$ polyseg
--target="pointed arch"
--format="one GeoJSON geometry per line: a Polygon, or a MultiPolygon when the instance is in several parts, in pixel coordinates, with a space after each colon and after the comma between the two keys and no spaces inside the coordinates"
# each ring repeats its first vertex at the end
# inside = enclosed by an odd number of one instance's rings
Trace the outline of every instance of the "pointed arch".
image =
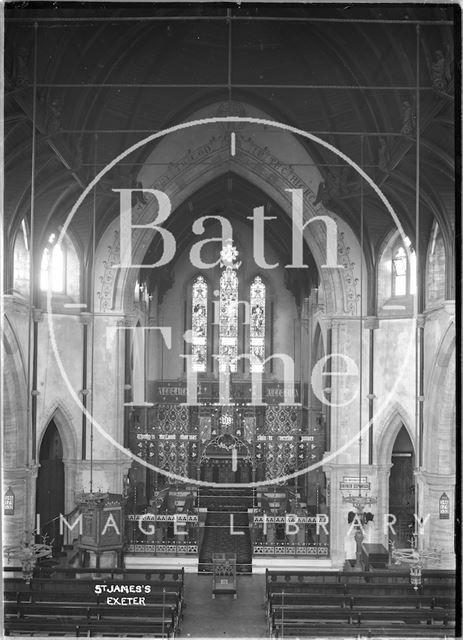
{"type": "Polygon", "coordinates": [[[53,295],[65,295],[74,300],[77,301],[80,295],[81,287],[81,260],[75,243],[69,233],[64,236],[60,242],[58,242],[59,235],[57,231],[50,233],[42,251],[40,264],[39,283],[41,292],[45,292],[50,288],[53,295]]]}
{"type": "MultiPolygon", "coordinates": [[[[260,146],[245,135],[240,133],[242,149],[240,159],[230,159],[228,148],[220,143],[223,136],[223,124],[218,122],[214,135],[204,144],[204,135],[193,127],[187,132],[173,133],[174,138],[181,135],[182,145],[172,145],[166,140],[156,140],[146,163],[140,170],[136,178],[146,189],[156,183],[168,196],[174,211],[204,185],[216,178],[231,172],[257,186],[274,201],[288,217],[292,217],[292,193],[296,187],[304,192],[304,210],[309,217],[325,216],[336,223],[338,242],[338,261],[345,268],[333,269],[321,269],[326,262],[328,232],[326,223],[318,219],[303,235],[303,241],[307,246],[316,264],[327,311],[344,315],[355,315],[358,291],[356,283],[359,276],[359,266],[362,259],[367,273],[365,259],[360,257],[360,245],[353,231],[344,220],[336,217],[321,204],[313,205],[316,198],[316,186],[323,181],[323,176],[313,163],[307,149],[295,134],[280,130],[272,145],[274,148],[260,146]],[[282,147],[293,150],[294,154],[307,159],[307,166],[311,166],[311,176],[304,175],[287,163],[281,155],[282,147]],[[161,155],[164,159],[163,166],[173,167],[182,158],[180,174],[172,176],[169,168],[163,173],[156,161],[161,155]],[[203,163],[190,162],[188,158],[197,156],[208,159],[203,163]],[[189,144],[187,155],[183,152],[189,144]]],[[[106,268],[110,263],[117,264],[120,260],[119,242],[114,242],[114,235],[119,236],[118,221],[112,221],[98,243],[95,261],[95,304],[108,309],[122,309],[127,288],[131,288],[134,281],[133,269],[118,269],[106,268]]],[[[132,264],[141,264],[155,232],[148,228],[143,234],[134,234],[132,248],[132,264]]],[[[216,115],[220,103],[213,103],[191,114],[191,119],[201,119],[216,115]]],[[[153,221],[153,199],[139,213],[139,224],[153,221]]],[[[242,104],[248,117],[269,118],[267,114],[249,104],[242,104]]],[[[364,293],[368,287],[364,278],[364,293]]]]}
{"type": "Polygon", "coordinates": [[[443,235],[436,220],[434,220],[428,244],[426,260],[426,307],[434,306],[445,299],[446,291],[446,249],[443,235]]]}
{"type": "Polygon", "coordinates": [[[401,428],[404,426],[407,431],[413,446],[414,452],[416,447],[415,438],[412,429],[413,421],[401,404],[397,402],[393,404],[389,413],[383,420],[378,430],[379,436],[377,442],[377,461],[378,465],[386,465],[390,464],[394,443],[401,428]]]}
{"type": "Polygon", "coordinates": [[[380,247],[378,253],[379,257],[376,270],[377,308],[379,313],[390,314],[393,309],[395,315],[398,309],[410,312],[412,308],[412,299],[416,292],[416,257],[415,252],[408,237],[404,240],[397,229],[387,234],[380,247]]]}
{"type": "Polygon", "coordinates": [[[56,402],[51,409],[43,413],[47,417],[42,420],[39,433],[40,433],[37,445],[37,450],[39,451],[49,424],[53,421],[58,431],[63,447],[63,460],[72,460],[77,458],[77,439],[73,423],[72,415],[66,407],[60,402],[56,402]]]}
{"type": "Polygon", "coordinates": [[[22,218],[19,226],[16,231],[13,246],[13,263],[12,286],[14,291],[25,297],[29,294],[30,282],[30,262],[29,239],[29,233],[26,220],[22,218]]]}

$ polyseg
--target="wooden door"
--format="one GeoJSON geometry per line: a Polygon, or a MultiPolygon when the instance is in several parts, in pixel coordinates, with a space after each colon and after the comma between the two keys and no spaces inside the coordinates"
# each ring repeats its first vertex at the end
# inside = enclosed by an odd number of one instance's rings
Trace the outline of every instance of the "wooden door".
{"type": "Polygon", "coordinates": [[[53,545],[56,549],[60,549],[62,545],[62,535],[60,535],[60,514],[66,515],[64,509],[64,466],[62,458],[63,454],[61,439],[55,425],[52,420],[48,426],[41,445],[39,456],[40,467],[38,473],[36,491],[36,513],[40,515],[41,535],[47,535],[49,540],[53,540],[53,545]]]}
{"type": "Polygon", "coordinates": [[[412,443],[404,426],[401,427],[395,442],[392,453],[392,466],[389,481],[389,513],[396,517],[396,522],[393,526],[397,535],[390,535],[397,547],[408,547],[414,528],[415,495],[414,490],[414,453],[412,443]]]}

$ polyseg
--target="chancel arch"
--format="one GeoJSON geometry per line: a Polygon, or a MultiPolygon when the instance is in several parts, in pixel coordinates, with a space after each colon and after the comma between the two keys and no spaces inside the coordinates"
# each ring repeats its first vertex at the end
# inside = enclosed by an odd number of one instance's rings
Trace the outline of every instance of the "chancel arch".
{"type": "MultiPolygon", "coordinates": [[[[231,157],[228,142],[230,132],[219,123],[202,128],[200,124],[185,130],[169,134],[157,143],[137,176],[137,183],[147,189],[160,189],[168,195],[172,206],[171,219],[202,187],[222,176],[235,175],[254,185],[275,202],[280,209],[280,215],[291,217],[293,189],[302,189],[304,193],[304,221],[316,216],[325,215],[333,218],[333,214],[320,203],[314,206],[321,175],[303,144],[291,133],[279,130],[272,137],[270,145],[261,143],[259,136],[246,137],[246,123],[237,133],[242,145],[240,160],[231,157]],[[169,159],[183,167],[181,173],[173,175],[157,167],[160,157],[165,164],[169,159]],[[289,167],[287,160],[288,155],[301,161],[289,167]],[[191,160],[197,156],[203,161],[193,165],[191,160]]],[[[358,295],[360,255],[358,239],[343,219],[336,216],[338,239],[338,263],[342,268],[320,268],[326,263],[327,231],[324,223],[318,222],[309,225],[304,231],[304,239],[316,263],[327,310],[344,314],[354,314],[358,311],[356,305],[358,295]]],[[[112,222],[97,250],[97,264],[106,265],[111,254],[111,267],[96,273],[95,294],[99,303],[104,290],[113,289],[105,294],[113,309],[121,308],[126,285],[130,290],[136,269],[114,269],[120,258],[119,223],[112,222]]],[[[145,229],[142,234],[133,229],[132,248],[132,264],[147,262],[146,252],[153,235],[152,229],[145,229]]],[[[154,220],[153,198],[147,196],[145,202],[138,202],[134,216],[138,224],[148,224],[154,220]]],[[[220,105],[216,103],[190,115],[192,119],[213,117],[220,105]]],[[[246,116],[266,118],[266,114],[249,105],[244,105],[246,116]]],[[[260,207],[264,202],[249,200],[248,211],[243,215],[252,216],[254,207],[260,207]]],[[[183,233],[185,229],[185,222],[205,214],[201,211],[195,216],[189,211],[183,222],[183,233]]],[[[366,297],[368,271],[364,267],[363,288],[366,297]]],[[[284,265],[291,265],[292,254],[289,250],[284,265]]],[[[157,259],[162,253],[162,241],[157,248],[157,259]]]]}

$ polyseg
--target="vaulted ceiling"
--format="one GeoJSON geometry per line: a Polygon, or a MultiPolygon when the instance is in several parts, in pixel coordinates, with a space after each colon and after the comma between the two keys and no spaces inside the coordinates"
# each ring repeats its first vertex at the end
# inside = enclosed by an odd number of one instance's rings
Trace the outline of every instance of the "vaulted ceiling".
{"type": "MultiPolygon", "coordinates": [[[[276,119],[320,136],[357,162],[376,181],[395,208],[412,243],[416,243],[417,143],[419,139],[419,212],[420,250],[424,251],[433,220],[438,221],[451,253],[455,213],[454,116],[457,78],[448,78],[444,91],[433,88],[432,68],[436,50],[444,51],[449,70],[454,48],[453,6],[387,5],[350,5],[179,3],[174,4],[10,3],[5,8],[5,183],[6,247],[10,246],[21,219],[30,217],[32,160],[34,156],[35,243],[39,246],[52,228],[62,223],[85,186],[107,162],[150,133],[183,121],[199,108],[218,101],[240,101],[255,105],[276,119]],[[408,135],[402,135],[404,100],[415,106],[420,125],[408,135]],[[387,142],[387,166],[378,167],[380,136],[387,142]]],[[[71,229],[84,254],[91,248],[92,217],[95,210],[97,236],[117,214],[118,200],[111,187],[132,187],[144,158],[134,153],[97,187],[95,200],[87,198],[71,229]]],[[[367,190],[363,194],[368,262],[374,267],[380,245],[394,226],[377,197],[367,190]]],[[[183,206],[213,211],[221,198],[231,198],[243,209],[253,190],[241,180],[224,180],[212,181],[183,206]]],[[[345,173],[343,188],[331,192],[327,205],[360,235],[361,188],[355,172],[345,173]]],[[[330,152],[307,143],[307,147],[328,184],[340,177],[339,159],[330,152]]],[[[289,231],[281,229],[281,242],[286,243],[289,231]]],[[[179,214],[171,222],[179,225],[179,214]]]]}

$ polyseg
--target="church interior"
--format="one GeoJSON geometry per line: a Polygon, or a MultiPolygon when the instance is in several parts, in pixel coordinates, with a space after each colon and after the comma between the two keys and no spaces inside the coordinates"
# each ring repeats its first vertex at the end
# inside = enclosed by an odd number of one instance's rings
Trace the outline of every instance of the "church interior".
{"type": "Polygon", "coordinates": [[[384,4],[8,2],[4,7],[4,191],[2,331],[3,377],[3,567],[6,634],[229,637],[338,636],[450,637],[458,635],[459,497],[456,381],[456,269],[459,246],[456,145],[458,139],[460,15],[457,5],[384,4]]]}

